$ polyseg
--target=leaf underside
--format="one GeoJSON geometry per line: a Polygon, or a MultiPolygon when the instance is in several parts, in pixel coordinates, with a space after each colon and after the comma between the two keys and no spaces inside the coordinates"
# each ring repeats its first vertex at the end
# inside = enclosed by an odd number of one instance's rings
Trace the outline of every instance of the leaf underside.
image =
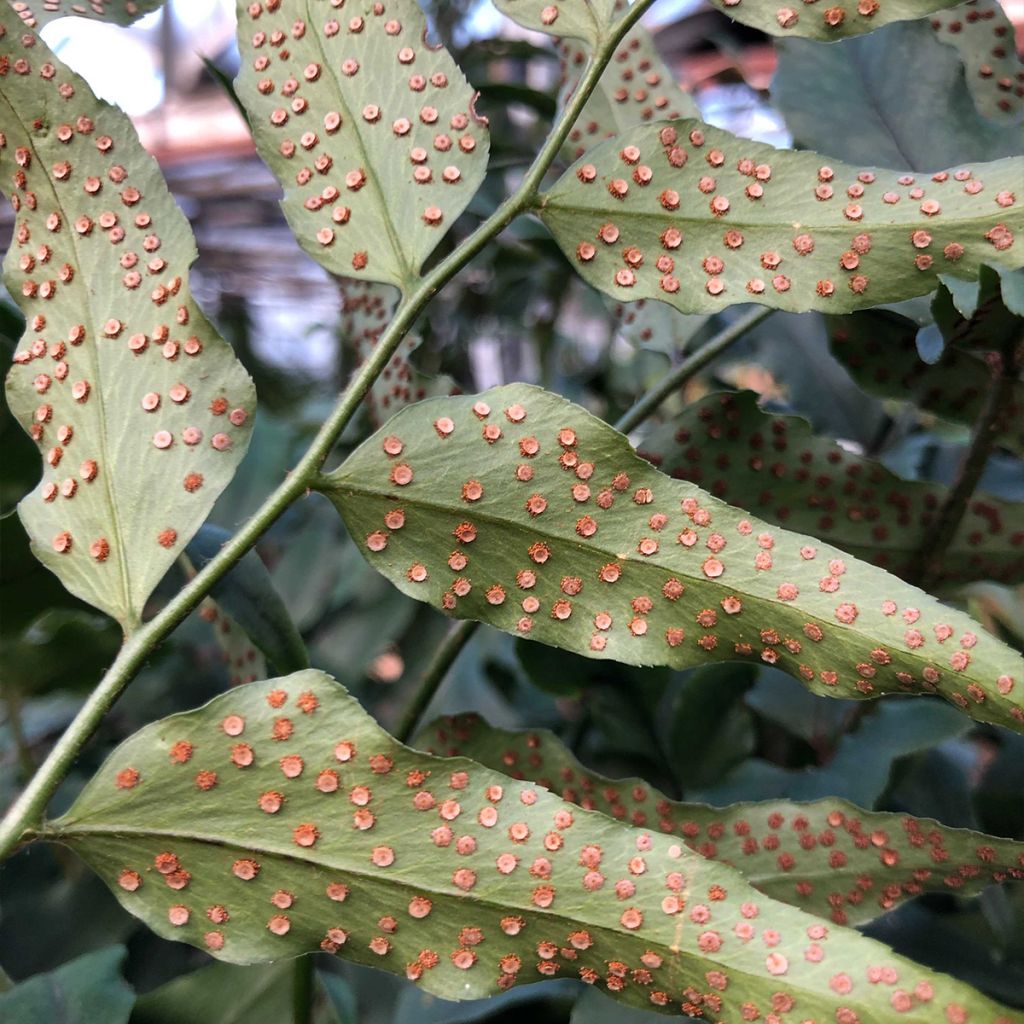
{"type": "Polygon", "coordinates": [[[765,0],[708,0],[711,4],[733,19],[771,35],[800,36],[826,41],[831,41],[872,31],[894,21],[914,20],[955,4],[958,0],[843,0],[827,3],[822,0],[784,3],[765,0]]]}
{"type": "Polygon", "coordinates": [[[514,778],[535,782],[569,802],[633,825],[680,837],[703,857],[729,864],[764,895],[844,925],[864,923],[925,891],[974,895],[990,883],[1024,878],[1024,844],[901,814],[869,811],[844,800],[830,798],[807,803],[782,800],[736,804],[721,809],[702,804],[673,801],[641,778],[612,779],[586,769],[554,734],[544,729],[520,732],[497,729],[473,713],[440,719],[424,729],[413,742],[416,747],[443,756],[465,756],[514,778]]]}
{"type": "Polygon", "coordinates": [[[717,311],[735,302],[755,301],[792,312],[813,309],[838,312],[905,299],[935,289],[940,272],[975,278],[982,262],[1000,262],[1012,267],[1024,263],[1024,210],[1016,195],[1024,160],[1012,158],[939,172],[929,178],[826,161],[814,153],[778,150],[690,120],[636,127],[593,148],[541,197],[538,213],[575,267],[590,284],[622,301],[656,297],[685,312],[717,311]]]}
{"type": "Polygon", "coordinates": [[[947,10],[936,11],[931,20],[932,27],[942,42],[955,48],[964,63],[967,84],[978,111],[986,118],[1007,125],[1018,124],[1024,117],[1024,64],[1017,52],[1013,26],[998,0],[973,0],[947,10]]]}
{"type": "Polygon", "coordinates": [[[67,16],[77,16],[93,20],[98,20],[122,26],[129,25],[145,15],[162,7],[166,0],[11,0],[10,5],[26,28],[37,29],[55,19],[67,16]]]}
{"type": "Polygon", "coordinates": [[[885,946],[762,897],[728,867],[705,860],[670,838],[623,825],[464,759],[439,759],[407,749],[391,738],[328,676],[309,670],[233,690],[200,709],[147,726],[114,752],[65,817],[50,825],[49,836],[71,846],[101,874],[126,908],[163,936],[203,946],[221,959],[242,963],[279,959],[319,948],[410,977],[438,996],[471,998],[552,976],[582,977],[629,1004],[732,1021],[748,1014],[747,1004],[784,1022],[897,1020],[893,1004],[922,1013],[968,1014],[978,1024],[1022,1019],[958,982],[895,956],[885,946]]]}
{"type": "MultiPolygon", "coordinates": [[[[828,328],[831,351],[848,369],[856,382],[867,391],[884,397],[908,401],[925,411],[956,423],[971,425],[977,420],[992,384],[992,373],[981,354],[947,345],[937,364],[926,364],[919,356],[915,342],[916,326],[902,318],[880,311],[863,311],[852,317],[828,319],[828,328]]],[[[997,443],[1020,455],[1024,455],[1024,379],[1015,384],[1011,407],[1006,409],[997,443]]]]}
{"type": "Polygon", "coordinates": [[[241,69],[236,88],[249,113],[258,151],[285,188],[283,210],[302,247],[332,273],[407,287],[417,278],[423,262],[473,196],[485,175],[489,142],[486,121],[475,113],[473,91],[445,48],[432,49],[425,41],[426,21],[415,0],[361,3],[337,9],[315,0],[293,3],[268,0],[251,4],[240,0],[238,10],[241,69]]]}
{"type": "MultiPolygon", "coordinates": [[[[748,506],[773,523],[841,546],[848,553],[902,577],[913,568],[915,558],[949,492],[942,485],[901,479],[878,462],[847,451],[830,439],[815,437],[805,419],[762,412],[752,391],[735,394],[712,394],[688,405],[681,414],[644,438],[639,453],[667,475],[697,483],[721,499],[748,506]]],[[[984,579],[1013,584],[1024,579],[1024,506],[976,493],[944,554],[938,585],[984,579]]]]}
{"type": "Polygon", "coordinates": [[[126,115],[96,99],[83,80],[66,69],[6,4],[0,5],[0,103],[5,131],[0,153],[0,179],[15,208],[14,240],[4,261],[5,281],[28,321],[6,384],[12,412],[37,443],[44,457],[43,481],[18,506],[37,555],[72,592],[130,626],[139,619],[144,602],[206,516],[246,451],[256,399],[251,380],[191,297],[187,271],[197,252],[188,223],[170,196],[155,162],[143,149],[126,115]]]}
{"type": "Polygon", "coordinates": [[[1024,729],[1021,690],[1023,659],[964,616],[873,566],[854,561],[840,550],[757,521],[694,486],[667,478],[637,456],[622,435],[571,402],[528,385],[509,385],[477,395],[429,400],[402,411],[351,455],[322,485],[370,563],[404,592],[460,618],[476,618],[506,631],[590,656],[635,664],[683,667],[714,661],[754,659],[775,665],[820,694],[861,698],[892,692],[937,692],[976,718],[1024,729]]]}

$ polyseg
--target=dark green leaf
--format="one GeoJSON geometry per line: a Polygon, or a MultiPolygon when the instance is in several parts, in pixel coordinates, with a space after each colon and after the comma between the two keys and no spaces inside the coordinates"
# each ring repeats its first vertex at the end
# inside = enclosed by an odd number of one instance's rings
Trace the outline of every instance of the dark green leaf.
{"type": "MultiPolygon", "coordinates": [[[[814,436],[804,419],[761,412],[755,393],[711,394],[687,406],[682,414],[655,430],[642,441],[640,452],[665,474],[701,485],[718,497],[745,506],[780,526],[821,538],[851,554],[901,576],[912,569],[914,559],[949,491],[941,485],[900,479],[881,464],[848,451],[831,440],[814,436]]],[[[1024,506],[996,499],[979,492],[975,495],[945,553],[939,583],[954,583],[983,578],[1014,583],[1024,579],[1024,506]]]]}
{"type": "Polygon", "coordinates": [[[953,50],[940,44],[926,22],[895,24],[876,33],[829,47],[798,39],[779,42],[779,64],[772,86],[772,97],[781,110],[797,144],[855,163],[874,163],[928,173],[968,160],[990,160],[1022,153],[1021,135],[983,120],[976,112],[964,81],[962,65],[953,50]]]}
{"type": "MultiPolygon", "coordinates": [[[[847,317],[827,318],[832,353],[843,363],[860,386],[871,393],[911,403],[946,420],[970,426],[976,421],[992,383],[992,373],[981,353],[964,350],[949,344],[938,363],[929,366],[919,358],[915,343],[917,327],[904,318],[880,311],[863,311],[847,317]]],[[[1018,454],[1024,454],[1024,382],[1023,378],[1015,387],[1012,405],[1006,412],[997,442],[1018,454]]]]}
{"type": "Polygon", "coordinates": [[[184,975],[139,998],[132,1014],[131,1024],[284,1024],[291,1019],[292,1008],[291,981],[294,966],[291,961],[263,966],[240,966],[224,963],[216,963],[184,975]]]}
{"type": "Polygon", "coordinates": [[[119,973],[126,952],[123,946],[115,946],[84,955],[51,972],[33,977],[0,994],[0,1018],[7,1024],[127,1024],[135,999],[134,994],[119,973]]]}
{"type": "MultiPolygon", "coordinates": [[[[219,607],[244,633],[278,671],[288,672],[309,666],[309,659],[302,638],[291,619],[288,609],[275,588],[270,574],[257,553],[252,550],[233,566],[231,571],[211,588],[210,595],[219,607]]],[[[202,569],[230,538],[230,532],[207,523],[201,528],[186,549],[186,554],[197,570],[202,569]]]]}

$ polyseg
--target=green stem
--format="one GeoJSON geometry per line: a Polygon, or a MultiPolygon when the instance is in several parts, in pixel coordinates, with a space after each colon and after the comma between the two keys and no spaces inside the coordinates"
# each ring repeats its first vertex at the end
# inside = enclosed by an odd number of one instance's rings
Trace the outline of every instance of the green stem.
{"type": "Polygon", "coordinates": [[[545,175],[557,157],[620,41],[654,1],[636,0],[587,64],[579,85],[517,189],[467,239],[407,293],[369,358],[355,374],[295,469],[210,562],[152,619],[129,636],[114,662],[0,824],[0,861],[14,851],[28,828],[40,822],[47,803],[79,753],[113,703],[155,649],[290,506],[306,493],[341,433],[423,309],[445,285],[516,217],[532,208],[545,175]]]}
{"type": "Polygon", "coordinates": [[[293,1007],[293,1024],[312,1024],[313,1019],[314,999],[315,963],[313,955],[307,954],[297,958],[294,962],[292,983],[293,1007]]]}
{"type": "Polygon", "coordinates": [[[628,433],[651,414],[671,394],[754,327],[772,314],[773,309],[760,307],[745,315],[721,331],[669,373],[620,418],[614,427],[623,433],[628,433]]]}
{"type": "Polygon", "coordinates": [[[480,624],[477,620],[466,620],[459,621],[450,631],[439,646],[414,691],[412,699],[406,708],[394,735],[403,743],[409,742],[424,712],[438,690],[448,671],[480,624]]]}
{"type": "Polygon", "coordinates": [[[1012,340],[1005,347],[993,369],[993,379],[984,404],[975,423],[970,444],[961,464],[955,481],[923,541],[909,575],[909,581],[927,591],[941,578],[944,556],[960,525],[998,439],[1013,401],[1013,394],[1018,378],[1020,359],[1012,340]]]}

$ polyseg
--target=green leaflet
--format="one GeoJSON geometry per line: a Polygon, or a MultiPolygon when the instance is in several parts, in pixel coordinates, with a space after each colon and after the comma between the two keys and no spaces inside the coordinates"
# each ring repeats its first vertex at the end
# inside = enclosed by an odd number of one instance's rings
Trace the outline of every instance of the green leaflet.
{"type": "MultiPolygon", "coordinates": [[[[692,97],[676,82],[673,73],[660,56],[649,31],[638,23],[624,38],[570,133],[567,147],[574,159],[583,155],[590,146],[629,127],[654,120],[699,116],[698,108],[692,97]]],[[[564,107],[578,84],[588,52],[587,44],[566,40],[560,48],[563,83],[560,89],[559,105],[564,107]]]]}
{"type": "MultiPolygon", "coordinates": [[[[925,411],[956,423],[971,425],[976,421],[992,383],[992,374],[981,353],[962,349],[952,344],[947,345],[937,364],[927,364],[919,357],[915,342],[917,327],[910,321],[888,312],[869,310],[847,317],[828,318],[827,325],[831,352],[844,364],[858,384],[871,393],[912,403],[925,411]]],[[[997,442],[1019,455],[1024,455],[1024,379],[1015,386],[1013,405],[1006,411],[997,442]]]]}
{"type": "Polygon", "coordinates": [[[467,999],[552,976],[583,977],[628,1004],[670,1012],[710,1012],[723,1019],[737,1020],[745,1003],[795,1021],[905,1020],[899,1010],[951,1014],[981,1024],[1023,1020],[961,983],[899,958],[882,945],[761,896],[730,868],[705,860],[672,839],[567,804],[552,794],[464,759],[441,759],[407,749],[385,733],[338,684],[318,671],[309,670],[233,690],[197,710],[149,725],[117,748],[64,817],[47,827],[47,836],[72,847],[100,873],[126,907],[163,936],[204,946],[220,959],[241,963],[278,959],[318,948],[406,976],[439,996],[467,999]]]}
{"type": "Polygon", "coordinates": [[[419,733],[413,745],[439,755],[468,757],[517,779],[533,781],[570,802],[632,824],[676,836],[704,857],[730,864],[754,887],[772,898],[849,926],[866,922],[922,892],[952,892],[971,896],[993,882],[1024,878],[1024,843],[945,826],[932,820],[893,813],[869,811],[837,798],[801,803],[784,800],[737,804],[717,810],[704,804],[675,802],[640,778],[612,779],[590,771],[580,763],[554,734],[546,730],[516,732],[495,728],[473,713],[438,720],[419,733]]]}
{"type": "Polygon", "coordinates": [[[803,1],[787,3],[764,0],[709,0],[712,4],[733,19],[773,35],[800,36],[827,41],[868,32],[894,21],[918,19],[955,4],[958,0],[842,0],[828,4],[803,1]]]}
{"type": "Polygon", "coordinates": [[[905,299],[934,289],[940,272],[974,278],[982,262],[1024,265],[1024,214],[1017,196],[1024,160],[1015,158],[955,168],[926,178],[826,161],[814,153],[776,150],[691,120],[637,127],[594,147],[539,199],[538,214],[586,281],[621,302],[655,297],[685,312],[717,311],[732,303],[752,300],[790,311],[816,310],[839,312],[905,299]]]}
{"type": "Polygon", "coordinates": [[[5,3],[0,6],[0,103],[2,183],[15,208],[14,241],[4,261],[6,283],[26,316],[27,325],[6,384],[12,413],[36,441],[44,458],[43,479],[18,507],[38,557],[75,594],[114,616],[128,628],[138,621],[146,599],[205,518],[247,450],[255,401],[251,380],[189,294],[188,269],[196,254],[191,229],[171,198],[154,160],[143,150],[126,115],[96,99],[84,81],[65,68],[5,3]]]}
{"type": "Polygon", "coordinates": [[[979,113],[991,120],[1007,125],[1018,124],[1024,117],[1024,65],[1017,53],[1013,26],[998,0],[972,0],[951,8],[935,12],[930,22],[938,38],[955,49],[964,63],[966,81],[979,113]]]}
{"type": "Polygon", "coordinates": [[[266,0],[252,4],[239,0],[238,11],[241,70],[237,83],[238,95],[248,110],[257,148],[284,188],[283,210],[302,247],[334,274],[408,287],[416,280],[422,264],[472,198],[485,175],[489,142],[485,119],[475,114],[473,91],[445,48],[433,49],[425,43],[426,21],[415,0],[390,0],[385,4],[359,4],[342,10],[314,0],[266,0]]]}
{"type": "MultiPolygon", "coordinates": [[[[712,394],[688,405],[679,416],[648,434],[639,451],[665,474],[701,485],[720,498],[750,507],[773,523],[835,543],[855,557],[878,565],[899,576],[907,574],[948,491],[942,485],[901,479],[877,462],[846,451],[830,439],[815,436],[802,418],[761,412],[754,392],[712,394]]],[[[1024,580],[1024,506],[977,493],[973,498],[949,547],[945,550],[939,585],[984,579],[1013,584],[1024,580]]]]}
{"type": "Polygon", "coordinates": [[[689,666],[712,661],[758,659],[788,672],[820,694],[861,698],[892,692],[937,692],[973,716],[1024,731],[1022,684],[1024,659],[964,616],[873,566],[857,562],[839,550],[762,523],[693,486],[665,477],[636,455],[622,435],[574,404],[529,385],[509,385],[478,395],[429,400],[403,410],[321,482],[369,562],[404,592],[461,618],[476,618],[499,628],[592,657],[609,658],[630,664],[689,666]]]}
{"type": "Polygon", "coordinates": [[[494,0],[495,6],[507,16],[523,27],[558,37],[584,41],[591,50],[601,43],[617,16],[621,6],[620,0],[564,0],[558,3],[548,3],[543,0],[494,0]]]}
{"type": "Polygon", "coordinates": [[[55,19],[67,16],[77,16],[125,26],[162,7],[166,0],[10,0],[10,6],[17,14],[26,28],[37,29],[55,19]]]}

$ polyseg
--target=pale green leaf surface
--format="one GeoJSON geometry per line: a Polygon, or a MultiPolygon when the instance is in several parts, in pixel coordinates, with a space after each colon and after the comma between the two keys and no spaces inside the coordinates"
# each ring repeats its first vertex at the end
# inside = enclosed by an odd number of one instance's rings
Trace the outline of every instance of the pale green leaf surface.
{"type": "Polygon", "coordinates": [[[120,969],[126,953],[124,946],[114,946],[83,955],[52,971],[31,977],[0,995],[0,1019],[7,1024],[127,1024],[135,999],[134,993],[121,976],[120,969]]]}
{"type": "Polygon", "coordinates": [[[788,36],[802,36],[817,40],[830,41],[871,31],[891,22],[918,19],[954,4],[958,0],[838,0],[832,3],[773,0],[708,0],[711,4],[733,19],[771,35],[788,36]]]}
{"type": "Polygon", "coordinates": [[[18,507],[37,555],[73,593],[130,626],[139,619],[144,602],[206,516],[246,451],[256,399],[251,380],[189,294],[188,269],[197,252],[188,222],[172,200],[155,162],[142,148],[126,115],[95,98],[85,81],[62,66],[39,38],[23,29],[13,10],[0,4],[0,49],[7,72],[0,76],[0,104],[4,133],[0,154],[0,182],[15,206],[14,240],[4,261],[5,281],[28,321],[6,383],[12,413],[38,443],[44,462],[43,479],[18,507]]]}
{"type": "MultiPolygon", "coordinates": [[[[752,391],[735,394],[714,393],[688,405],[680,415],[649,433],[641,443],[640,454],[669,476],[699,484],[723,500],[749,507],[770,522],[832,543],[850,554],[903,577],[909,571],[949,490],[939,484],[901,479],[878,462],[845,450],[829,438],[815,436],[805,419],[762,412],[752,391]]],[[[1024,581],[1024,505],[1004,501],[976,492],[944,554],[937,585],[985,579],[1009,583],[1024,581]]]]}
{"type": "Polygon", "coordinates": [[[918,1020],[934,1012],[969,1012],[973,1024],[1024,1020],[959,982],[897,957],[883,945],[762,897],[731,869],[696,856],[673,838],[626,826],[465,759],[439,759],[410,750],[386,734],[336,682],[319,672],[309,670],[225,693],[201,709],[148,725],[116,750],[49,834],[77,851],[105,878],[126,908],[164,937],[206,946],[220,959],[237,962],[280,959],[318,948],[409,977],[437,996],[467,999],[552,976],[583,977],[628,1003],[672,1012],[699,1002],[726,1020],[736,1019],[747,1002],[781,1013],[780,1021],[831,1022],[842,1008],[864,1021],[908,1020],[892,1009],[893,986],[871,982],[884,970],[918,1020]]]}
{"type": "Polygon", "coordinates": [[[489,142],[486,121],[474,112],[474,92],[445,48],[432,49],[425,41],[426,19],[415,0],[391,0],[336,9],[316,0],[252,3],[240,0],[238,10],[241,71],[237,81],[238,95],[248,110],[258,151],[284,186],[283,210],[302,247],[332,273],[409,288],[444,233],[469,203],[485,175],[489,142]]]}
{"type": "MultiPolygon", "coordinates": [[[[831,351],[847,368],[856,382],[867,391],[885,397],[911,402],[920,408],[952,422],[970,426],[976,421],[992,383],[992,373],[981,354],[948,345],[937,363],[929,365],[920,360],[915,344],[916,328],[906,320],[880,311],[862,311],[851,317],[831,318],[827,321],[831,351]]],[[[998,443],[1017,454],[1024,454],[1024,382],[1024,378],[1015,385],[1011,406],[1007,409],[998,434],[998,443]]]]}
{"type": "Polygon", "coordinates": [[[429,400],[400,412],[322,483],[369,562],[404,592],[460,618],[475,618],[516,634],[592,657],[682,667],[722,660],[762,660],[795,676],[816,693],[853,698],[876,697],[888,692],[937,692],[978,719],[1024,728],[1021,682],[1024,658],[983,631],[973,620],[873,566],[855,561],[837,549],[762,523],[688,483],[669,479],[636,455],[623,436],[576,405],[529,385],[509,385],[478,395],[429,400]]]}
{"type": "Polygon", "coordinates": [[[561,0],[555,4],[541,0],[494,0],[495,7],[522,27],[562,38],[568,38],[585,41],[592,50],[604,39],[617,17],[621,5],[618,0],[561,0]]]}
{"type": "Polygon", "coordinates": [[[777,42],[778,65],[771,89],[773,103],[778,106],[797,145],[853,163],[869,163],[927,173],[968,160],[992,160],[1021,153],[1024,147],[1022,135],[980,118],[966,86],[962,64],[953,48],[942,45],[926,22],[906,22],[891,25],[877,32],[826,48],[810,40],[788,39],[777,42]]]}
{"type": "Polygon", "coordinates": [[[583,279],[619,301],[658,298],[685,312],[714,312],[736,302],[754,301],[793,312],[811,309],[839,312],[910,298],[934,290],[939,273],[952,272],[964,278],[976,276],[981,262],[1024,265],[1024,207],[1017,197],[1024,159],[1010,159],[961,167],[923,179],[896,171],[852,167],[805,152],[780,151],[692,120],[636,127],[591,149],[540,198],[538,213],[583,279]]]}
{"type": "Polygon", "coordinates": [[[162,7],[167,0],[10,0],[10,5],[20,18],[26,28],[37,29],[59,17],[76,16],[125,26],[162,7]]]}
{"type": "Polygon", "coordinates": [[[546,730],[512,731],[495,728],[473,713],[438,719],[415,738],[415,746],[443,756],[465,756],[518,779],[535,782],[570,802],[632,824],[679,837],[702,856],[727,863],[739,871],[750,884],[772,898],[842,924],[861,924],[923,892],[952,892],[971,896],[993,882],[1024,878],[1024,843],[945,826],[935,821],[901,814],[868,811],[847,801],[832,798],[804,803],[785,800],[735,804],[726,808],[674,801],[640,778],[612,779],[586,769],[554,734],[546,730]]]}
{"type": "Polygon", "coordinates": [[[964,64],[966,81],[978,111],[985,117],[1006,126],[1018,124],[1024,117],[1024,64],[1017,52],[1013,25],[998,0],[972,0],[951,8],[936,11],[930,20],[939,40],[955,49],[964,64]]]}

